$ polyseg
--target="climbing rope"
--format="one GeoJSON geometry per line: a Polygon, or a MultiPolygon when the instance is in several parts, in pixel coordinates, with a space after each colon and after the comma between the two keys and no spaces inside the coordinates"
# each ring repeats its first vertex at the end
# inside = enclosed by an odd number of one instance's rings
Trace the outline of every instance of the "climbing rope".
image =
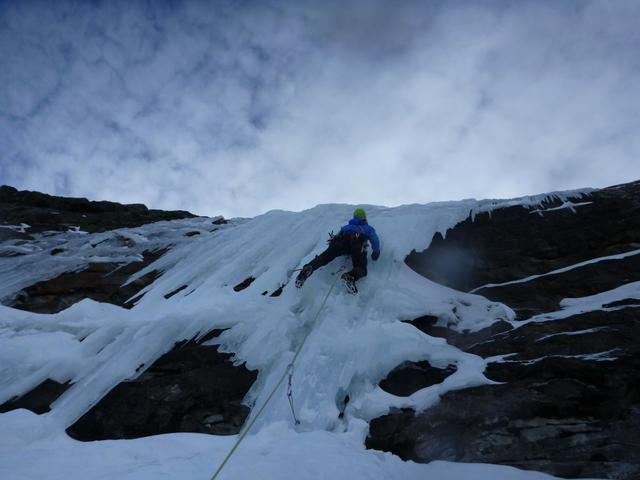
{"type": "Polygon", "coordinates": [[[220,465],[211,478],[211,480],[215,480],[226,464],[235,452],[246,436],[254,424],[261,415],[288,375],[289,380],[287,394],[295,423],[296,425],[300,423],[295,414],[293,403],[292,381],[294,364],[301,352],[304,345],[314,328],[316,322],[327,301],[335,286],[340,275],[336,275],[345,269],[346,261],[334,274],[336,278],[332,283],[313,319],[311,323],[311,327],[304,337],[297,349],[291,361],[275,386],[261,407],[253,418],[240,434],[237,440],[220,465]]]}

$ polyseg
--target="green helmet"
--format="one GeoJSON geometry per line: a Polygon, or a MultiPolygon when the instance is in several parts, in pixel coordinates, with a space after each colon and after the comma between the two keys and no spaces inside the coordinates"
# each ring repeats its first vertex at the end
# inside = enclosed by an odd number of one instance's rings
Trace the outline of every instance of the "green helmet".
{"type": "Polygon", "coordinates": [[[358,218],[362,220],[366,220],[366,214],[365,210],[361,208],[356,208],[353,214],[354,218],[358,218]]]}

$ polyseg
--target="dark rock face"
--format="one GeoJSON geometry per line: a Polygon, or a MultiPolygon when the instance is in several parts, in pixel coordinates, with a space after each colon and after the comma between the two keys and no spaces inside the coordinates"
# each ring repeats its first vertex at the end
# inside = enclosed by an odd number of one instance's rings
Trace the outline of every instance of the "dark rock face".
{"type": "Polygon", "coordinates": [[[172,297],[178,293],[188,288],[188,285],[182,285],[176,289],[164,295],[164,299],[168,299],[172,297]]]}
{"type": "Polygon", "coordinates": [[[640,313],[633,307],[614,312],[592,312],[562,320],[529,324],[515,330],[499,333],[467,350],[484,357],[513,354],[499,363],[490,363],[486,373],[487,377],[506,384],[485,386],[447,393],[438,405],[419,414],[407,409],[372,420],[367,447],[394,452],[402,458],[425,462],[437,459],[455,461],[501,463],[569,477],[597,477],[635,479],[640,473],[640,451],[636,447],[640,430],[640,386],[636,380],[640,367],[640,349],[636,336],[640,326],[640,313]],[[588,357],[599,352],[609,352],[594,359],[588,357]]]}
{"type": "Polygon", "coordinates": [[[429,362],[424,361],[422,362],[408,362],[397,367],[389,373],[385,379],[380,382],[380,387],[391,394],[399,396],[409,396],[419,390],[434,385],[441,383],[447,377],[456,371],[455,367],[449,366],[446,368],[437,368],[430,365],[429,362]]]}
{"type": "Polygon", "coordinates": [[[88,441],[93,440],[133,438],[172,432],[193,432],[217,434],[233,434],[238,433],[250,409],[241,403],[257,376],[257,372],[234,366],[229,354],[218,353],[218,346],[204,346],[203,342],[219,334],[220,330],[209,333],[201,342],[184,342],[160,358],[139,377],[131,381],[121,383],[110,392],[94,407],[67,430],[68,434],[75,439],[88,441]]]}
{"type": "Polygon", "coordinates": [[[512,329],[511,325],[508,322],[502,321],[497,322],[488,327],[475,332],[459,333],[446,327],[436,326],[437,317],[429,316],[424,316],[407,322],[430,336],[445,338],[449,344],[453,345],[465,351],[475,344],[482,343],[490,339],[495,336],[512,329]]]}
{"type": "MultiPolygon", "coordinates": [[[[467,291],[485,284],[505,282],[547,272],[590,259],[624,252],[640,248],[640,181],[597,191],[585,196],[572,199],[573,203],[594,202],[576,208],[575,213],[568,209],[553,210],[539,214],[519,206],[501,209],[477,215],[475,220],[469,218],[447,232],[445,239],[438,233],[426,251],[419,253],[414,252],[407,257],[406,263],[417,272],[433,280],[456,289],[467,291]]],[[[546,202],[543,208],[553,208],[559,206],[560,200],[546,202]]]]}
{"type": "MultiPolygon", "coordinates": [[[[630,480],[640,478],[640,346],[640,300],[632,298],[610,302],[604,309],[578,314],[559,320],[529,322],[515,329],[504,321],[478,332],[463,334],[435,325],[437,318],[423,317],[410,322],[427,334],[446,338],[450,344],[485,358],[502,355],[502,360],[488,364],[486,377],[504,384],[483,386],[446,393],[439,404],[418,414],[410,410],[396,411],[372,421],[367,446],[396,453],[403,458],[421,462],[441,460],[506,464],[568,477],[592,477],[630,480]]],[[[406,263],[432,280],[463,290],[539,275],[599,257],[640,249],[640,181],[591,193],[572,202],[594,202],[577,208],[548,211],[541,216],[521,207],[506,208],[465,221],[448,232],[445,239],[437,235],[426,252],[410,254],[406,263]]],[[[511,306],[522,320],[537,314],[560,310],[560,299],[597,294],[640,279],[640,255],[590,264],[514,284],[481,288],[476,293],[511,306]]],[[[549,202],[547,208],[558,206],[558,202],[549,202]]]]}
{"type": "Polygon", "coordinates": [[[519,318],[527,318],[533,315],[559,310],[559,302],[564,298],[572,298],[592,295],[615,288],[624,284],[640,280],[640,255],[634,255],[623,259],[613,260],[607,260],[579,267],[563,273],[545,276],[522,283],[479,289],[477,293],[493,300],[502,302],[507,304],[515,310],[519,318]]]}
{"type": "Polygon", "coordinates": [[[249,287],[251,284],[255,279],[254,277],[248,277],[240,283],[233,287],[233,290],[237,292],[241,291],[249,287]]]}
{"type": "Polygon", "coordinates": [[[269,297],[277,297],[281,295],[283,291],[283,289],[285,285],[281,285],[269,295],[271,296],[269,297]]]}
{"type": "Polygon", "coordinates": [[[83,299],[88,298],[101,302],[111,303],[130,309],[134,304],[136,294],[145,287],[151,284],[157,277],[157,272],[152,272],[124,286],[123,285],[131,275],[144,268],[164,254],[167,250],[159,250],[154,252],[145,252],[143,261],[130,263],[123,266],[116,263],[89,263],[84,270],[77,272],[66,272],[52,279],[36,283],[18,293],[11,305],[13,308],[40,313],[56,313],[65,309],[83,299]]]}
{"type": "Polygon", "coordinates": [[[27,394],[15,399],[6,402],[0,406],[0,413],[7,412],[16,409],[22,408],[30,410],[35,413],[40,414],[50,411],[50,404],[69,388],[69,384],[61,384],[50,379],[47,379],[27,394]]]}
{"type": "Polygon", "coordinates": [[[141,204],[133,204],[125,205],[113,202],[103,201],[90,201],[85,198],[56,197],[38,192],[21,191],[9,186],[0,186],[0,224],[15,224],[26,223],[30,225],[29,232],[34,233],[50,230],[66,231],[73,226],[78,226],[81,230],[93,233],[128,227],[135,227],[162,220],[171,220],[195,217],[191,213],[184,211],[173,211],[151,210],[141,204]]]}
{"type": "Polygon", "coordinates": [[[370,423],[369,434],[366,440],[366,448],[388,451],[393,453],[404,460],[415,459],[416,456],[414,452],[417,438],[421,433],[412,427],[416,424],[414,411],[410,409],[402,409],[381,417],[373,419],[370,423]]]}

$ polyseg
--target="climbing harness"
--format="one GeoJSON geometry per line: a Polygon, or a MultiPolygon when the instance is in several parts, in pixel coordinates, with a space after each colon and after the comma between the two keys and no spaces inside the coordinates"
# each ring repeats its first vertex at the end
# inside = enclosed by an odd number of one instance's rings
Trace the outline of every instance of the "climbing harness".
{"type": "Polygon", "coordinates": [[[263,412],[282,384],[287,377],[289,378],[287,393],[294,420],[296,425],[300,423],[295,414],[293,402],[292,380],[294,364],[299,356],[306,341],[314,329],[317,320],[337,282],[340,277],[339,273],[345,269],[346,261],[334,274],[336,278],[331,285],[311,323],[311,327],[304,337],[297,349],[291,361],[275,386],[256,414],[253,418],[240,434],[238,438],[233,446],[211,478],[211,480],[215,480],[224,467],[263,412]]]}

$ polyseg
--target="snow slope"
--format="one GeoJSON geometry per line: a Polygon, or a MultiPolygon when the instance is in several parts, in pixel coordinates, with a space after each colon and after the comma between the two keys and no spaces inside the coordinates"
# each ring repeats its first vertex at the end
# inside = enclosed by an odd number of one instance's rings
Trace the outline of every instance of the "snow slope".
{"type": "MultiPolygon", "coordinates": [[[[0,306],[0,402],[25,393],[47,378],[74,384],[51,405],[51,412],[38,416],[22,410],[0,415],[0,478],[62,478],[209,478],[236,438],[189,434],[174,434],[129,441],[75,442],[63,432],[117,384],[142,373],[141,364],[149,365],[177,342],[219,328],[228,329],[213,341],[260,374],[244,402],[261,406],[290,362],[301,341],[310,333],[294,368],[293,385],[296,411],[302,424],[294,425],[284,388],[277,393],[220,478],[479,478],[530,479],[551,477],[500,466],[451,464],[437,461],[426,466],[402,461],[392,455],[363,449],[368,420],[396,408],[429,409],[446,391],[491,383],[484,375],[485,359],[466,353],[401,321],[425,315],[438,316],[441,324],[457,330],[478,330],[500,319],[513,320],[515,314],[506,306],[435,284],[411,271],[403,262],[409,251],[425,249],[432,236],[477,213],[511,205],[537,208],[547,196],[501,201],[462,201],[390,208],[367,206],[369,220],[381,236],[382,254],[378,262],[369,262],[369,276],[359,282],[360,295],[349,295],[339,284],[320,310],[324,297],[338,277],[334,274],[344,262],[337,260],[314,274],[300,291],[292,286],[296,270],[324,249],[327,233],[345,223],[355,207],[348,205],[323,205],[300,213],[273,211],[253,219],[237,219],[210,233],[211,219],[177,220],[117,231],[127,242],[112,234],[66,234],[55,241],[70,242],[67,257],[60,259],[38,251],[22,257],[0,258],[1,297],[8,298],[26,285],[80,267],[90,261],[87,255],[107,261],[136,261],[143,249],[173,245],[173,249],[129,281],[155,269],[163,272],[132,310],[85,300],[55,315],[34,314],[0,306]],[[456,365],[457,370],[441,384],[423,389],[408,397],[396,397],[376,386],[393,368],[406,361],[424,360],[436,366],[456,365]],[[256,278],[249,287],[237,293],[233,287],[249,277],[256,278]],[[105,241],[117,242],[99,253],[93,246],[105,241]],[[341,419],[339,413],[345,395],[351,398],[341,419]],[[280,297],[263,295],[285,285],[280,297]],[[199,229],[202,235],[184,237],[184,231],[199,229]],[[185,286],[180,292],[166,299],[165,295],[185,286]],[[56,262],[42,269],[42,262],[56,262]]],[[[578,191],[553,194],[562,201],[579,196],[578,191]]]]}

